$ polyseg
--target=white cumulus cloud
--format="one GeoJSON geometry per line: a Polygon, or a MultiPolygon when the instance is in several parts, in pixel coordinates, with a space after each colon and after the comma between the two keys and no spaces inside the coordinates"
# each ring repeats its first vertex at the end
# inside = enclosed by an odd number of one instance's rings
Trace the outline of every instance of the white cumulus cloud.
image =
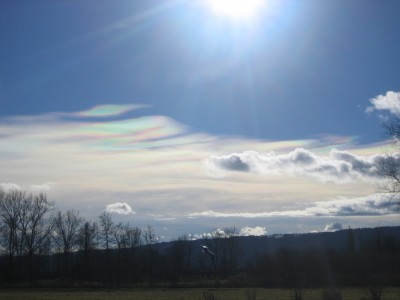
{"type": "Polygon", "coordinates": [[[392,114],[398,116],[400,116],[400,92],[389,91],[384,95],[379,95],[374,98],[370,99],[371,106],[367,107],[366,112],[370,113],[371,112],[375,110],[387,110],[392,114]]]}
{"type": "Polygon", "coordinates": [[[266,229],[266,227],[257,226],[253,227],[246,226],[246,227],[241,228],[239,235],[242,236],[260,236],[265,235],[268,233],[266,229]]]}
{"type": "Polygon", "coordinates": [[[324,229],[324,231],[330,231],[328,232],[336,231],[344,229],[343,228],[342,224],[337,222],[335,222],[333,223],[327,224],[324,229]]]}
{"type": "Polygon", "coordinates": [[[114,213],[118,214],[123,215],[135,214],[136,213],[129,204],[125,203],[118,202],[111,204],[107,205],[105,211],[110,213],[114,213]]]}
{"type": "MultiPolygon", "coordinates": [[[[256,173],[262,175],[270,175],[285,174],[291,176],[303,176],[323,182],[341,183],[345,183],[356,180],[362,180],[366,181],[377,180],[379,176],[378,166],[379,162],[387,158],[384,154],[379,154],[368,156],[359,156],[346,151],[342,151],[334,149],[330,152],[329,156],[322,156],[302,148],[298,148],[286,154],[275,154],[274,152],[262,153],[254,151],[249,151],[220,156],[213,155],[204,161],[204,166],[209,173],[220,172],[216,175],[226,174],[231,171],[256,173]]],[[[395,154],[393,158],[400,161],[400,154],[395,154]]]]}

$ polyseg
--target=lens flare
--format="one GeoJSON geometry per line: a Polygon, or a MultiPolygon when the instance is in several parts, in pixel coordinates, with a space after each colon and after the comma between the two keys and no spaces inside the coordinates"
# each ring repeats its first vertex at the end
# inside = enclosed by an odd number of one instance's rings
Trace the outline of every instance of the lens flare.
{"type": "Polygon", "coordinates": [[[208,0],[209,4],[211,8],[215,13],[236,19],[247,18],[254,16],[257,12],[260,7],[264,4],[264,0],[208,0]]]}

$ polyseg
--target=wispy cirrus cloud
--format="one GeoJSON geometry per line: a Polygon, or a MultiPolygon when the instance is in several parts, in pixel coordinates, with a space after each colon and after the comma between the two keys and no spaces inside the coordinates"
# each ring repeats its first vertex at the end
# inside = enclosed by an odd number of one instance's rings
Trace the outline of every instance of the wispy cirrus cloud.
{"type": "Polygon", "coordinates": [[[376,110],[381,110],[379,111],[385,110],[389,111],[392,114],[396,116],[400,116],[400,92],[389,91],[384,95],[379,95],[374,98],[370,99],[370,102],[372,105],[366,108],[366,113],[370,113],[376,110]]]}
{"type": "Polygon", "coordinates": [[[138,104],[134,104],[130,105],[99,105],[89,109],[85,111],[78,112],[70,114],[70,116],[79,117],[94,117],[99,118],[106,117],[119,116],[133,110],[149,107],[148,105],[138,104]]]}
{"type": "MultiPolygon", "coordinates": [[[[386,159],[386,156],[382,154],[377,154],[369,156],[361,156],[345,151],[333,149],[328,156],[322,156],[302,148],[298,148],[286,154],[276,154],[275,152],[261,153],[254,151],[249,151],[220,156],[214,155],[204,161],[204,165],[207,172],[212,175],[223,176],[232,171],[257,173],[263,175],[278,175],[303,176],[323,182],[344,183],[356,180],[376,180],[380,178],[378,167],[379,162],[386,159]]],[[[400,155],[395,153],[394,158],[400,161],[400,155]]]]}

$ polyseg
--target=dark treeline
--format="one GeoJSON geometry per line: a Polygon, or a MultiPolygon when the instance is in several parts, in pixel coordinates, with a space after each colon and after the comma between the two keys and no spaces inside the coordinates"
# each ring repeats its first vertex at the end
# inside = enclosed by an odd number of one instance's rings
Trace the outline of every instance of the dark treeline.
{"type": "Polygon", "coordinates": [[[115,223],[110,213],[104,212],[95,221],[89,221],[80,216],[78,211],[71,210],[64,212],[54,210],[54,204],[43,194],[32,194],[20,190],[0,191],[0,285],[7,286],[17,285],[46,286],[85,286],[108,287],[131,286],[199,286],[210,283],[228,286],[299,287],[381,285],[398,285],[400,281],[400,238],[397,229],[397,235],[378,229],[369,231],[361,238],[361,232],[350,229],[331,234],[291,235],[265,237],[240,237],[235,227],[211,231],[212,238],[200,240],[191,240],[188,235],[184,235],[169,243],[158,243],[158,237],[151,226],[141,229],[129,224],[115,223]],[[204,252],[204,245],[212,254],[204,252]]]}

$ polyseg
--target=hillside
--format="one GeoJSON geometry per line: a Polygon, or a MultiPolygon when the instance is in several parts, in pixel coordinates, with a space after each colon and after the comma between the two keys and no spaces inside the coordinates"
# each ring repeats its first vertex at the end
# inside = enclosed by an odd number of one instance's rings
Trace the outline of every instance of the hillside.
{"type": "Polygon", "coordinates": [[[56,252],[52,254],[42,255],[0,256],[0,286],[14,284],[52,286],[151,286],[206,286],[213,282],[235,287],[246,286],[280,287],[307,286],[321,287],[326,286],[398,285],[400,281],[400,227],[380,227],[376,228],[350,229],[330,232],[300,234],[290,234],[266,236],[236,236],[197,240],[181,239],[177,241],[143,245],[138,247],[124,247],[105,249],[89,249],[71,252],[56,252]],[[203,253],[204,246],[208,248],[203,253]]]}
{"type": "MultiPolygon", "coordinates": [[[[301,251],[308,250],[333,250],[341,252],[352,251],[356,253],[365,248],[372,248],[379,250],[391,249],[396,251],[400,251],[400,226],[394,227],[384,227],[368,228],[348,229],[331,232],[325,232],[298,234],[290,234],[263,236],[244,236],[236,237],[236,245],[238,253],[238,266],[242,267],[248,264],[254,263],[254,260],[261,255],[272,255],[283,249],[288,249],[301,251]]],[[[191,242],[194,248],[192,260],[197,262],[204,254],[200,245],[207,245],[213,252],[213,242],[209,239],[200,239],[191,242]]],[[[175,242],[159,243],[157,247],[161,252],[165,252],[172,247],[175,242]]]]}

